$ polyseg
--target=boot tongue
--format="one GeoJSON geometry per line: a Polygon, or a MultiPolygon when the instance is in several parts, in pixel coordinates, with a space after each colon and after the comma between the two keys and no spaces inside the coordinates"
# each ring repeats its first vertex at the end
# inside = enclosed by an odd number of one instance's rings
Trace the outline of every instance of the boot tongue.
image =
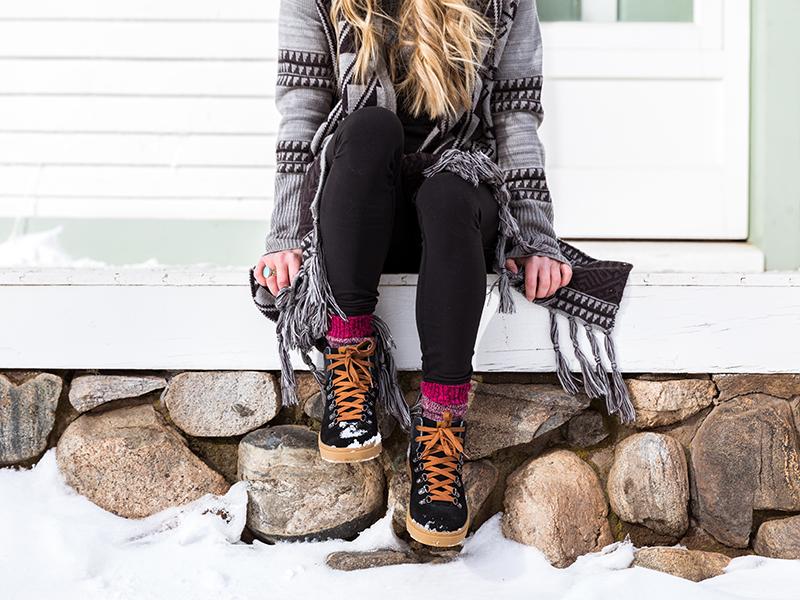
{"type": "Polygon", "coordinates": [[[447,428],[451,426],[452,418],[452,413],[449,411],[444,411],[442,415],[442,420],[437,422],[437,427],[447,428]]]}

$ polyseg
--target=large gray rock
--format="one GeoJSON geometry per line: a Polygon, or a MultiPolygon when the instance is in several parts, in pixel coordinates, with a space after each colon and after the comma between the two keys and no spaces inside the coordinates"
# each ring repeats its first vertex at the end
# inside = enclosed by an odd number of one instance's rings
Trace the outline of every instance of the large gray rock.
{"type": "Polygon", "coordinates": [[[612,510],[624,521],[641,524],[657,533],[676,537],[685,534],[689,524],[688,512],[689,488],[687,463],[683,449],[677,441],[665,435],[648,432],[636,434],[626,438],[615,447],[615,458],[608,477],[607,489],[612,510]]]}
{"type": "Polygon", "coordinates": [[[671,547],[650,547],[637,550],[632,565],[659,571],[696,582],[723,574],[723,570],[730,562],[730,557],[717,553],[671,547]]]}
{"type": "Polygon", "coordinates": [[[84,414],[68,426],[58,443],[57,454],[58,465],[67,483],[77,491],[104,509],[124,517],[139,518],[148,516],[163,509],[193,501],[206,493],[223,494],[228,490],[228,485],[222,476],[208,467],[190,451],[180,434],[168,425],[150,404],[118,409],[98,414],[84,414]]]}
{"type": "Polygon", "coordinates": [[[502,530],[505,536],[518,542],[537,547],[555,567],[566,567],[576,560],[578,556],[601,549],[614,540],[607,520],[608,508],[599,479],[590,466],[573,453],[565,450],[555,450],[525,463],[508,478],[504,502],[504,512],[502,520],[502,530]]]}
{"type": "Polygon", "coordinates": [[[320,457],[317,444],[317,434],[305,427],[294,425],[283,425],[260,429],[243,437],[239,447],[239,479],[249,481],[247,525],[257,535],[265,540],[345,538],[353,537],[384,514],[384,477],[380,461],[374,460],[353,464],[324,462],[320,457]]]}
{"type": "Polygon", "coordinates": [[[0,375],[0,465],[7,465],[33,460],[43,452],[47,445],[47,440],[55,421],[56,409],[62,386],[61,378],[48,372],[35,375],[17,385],[4,375],[0,375]]]}
{"type": "Polygon", "coordinates": [[[753,510],[771,510],[794,511],[800,510],[800,455],[798,451],[798,433],[795,427],[790,406],[787,401],[761,394],[738,397],[715,407],[699,428],[691,444],[692,498],[692,512],[701,527],[725,545],[736,547],[747,547],[753,523],[753,510]]]}
{"type": "Polygon", "coordinates": [[[476,382],[473,388],[466,418],[468,423],[466,442],[466,453],[473,459],[485,457],[501,449],[533,441],[537,437],[561,426],[573,416],[588,407],[589,398],[582,394],[572,396],[563,391],[560,386],[545,384],[528,385],[518,384],[489,384],[476,382]]]}
{"type": "Polygon", "coordinates": [[[715,383],[707,378],[660,379],[630,379],[626,380],[636,412],[636,420],[633,425],[638,428],[647,428],[672,424],[683,420],[713,403],[717,393],[715,383]]]}
{"type": "Polygon", "coordinates": [[[777,558],[795,560],[800,559],[800,514],[791,517],[767,521],[761,524],[757,532],[754,542],[754,550],[760,555],[777,558]]]}
{"type": "Polygon", "coordinates": [[[800,396],[800,374],[718,374],[713,378],[719,390],[718,402],[724,402],[738,396],[762,393],[780,398],[787,399],[800,396]]]}
{"type": "MultiPolygon", "coordinates": [[[[498,470],[488,459],[472,462],[466,463],[463,468],[463,480],[471,519],[476,518],[498,481],[498,470]]],[[[410,483],[407,471],[404,467],[394,472],[389,487],[389,505],[393,511],[393,519],[396,530],[400,532],[405,531],[405,522],[410,492],[410,483]]]]}
{"type": "Polygon", "coordinates": [[[220,437],[241,435],[262,426],[276,416],[281,406],[278,384],[270,373],[250,371],[234,371],[230,372],[187,372],[179,374],[171,379],[163,398],[171,419],[185,433],[198,437],[220,437]]]}
{"type": "Polygon", "coordinates": [[[71,381],[69,393],[69,401],[76,411],[83,413],[109,402],[121,399],[136,398],[159,389],[163,389],[166,385],[166,381],[163,377],[149,376],[103,375],[83,375],[75,378],[71,381]]]}

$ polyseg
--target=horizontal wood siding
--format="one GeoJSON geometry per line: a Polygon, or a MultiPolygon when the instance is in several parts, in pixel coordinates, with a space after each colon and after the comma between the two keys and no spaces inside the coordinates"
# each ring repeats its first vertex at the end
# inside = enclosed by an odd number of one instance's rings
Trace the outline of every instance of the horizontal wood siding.
{"type": "Polygon", "coordinates": [[[268,218],[273,192],[277,114],[273,98],[276,74],[278,2],[245,0],[95,1],[34,0],[0,5],[0,216],[101,217],[218,218],[268,218]]]}

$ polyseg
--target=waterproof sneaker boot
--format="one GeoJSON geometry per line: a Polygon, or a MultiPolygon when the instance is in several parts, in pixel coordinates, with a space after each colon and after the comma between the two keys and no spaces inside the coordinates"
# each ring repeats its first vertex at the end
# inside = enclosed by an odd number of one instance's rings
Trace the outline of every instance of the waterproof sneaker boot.
{"type": "Polygon", "coordinates": [[[426,545],[438,547],[457,546],[465,539],[469,525],[469,514],[462,476],[464,457],[465,424],[463,420],[453,420],[450,411],[445,411],[440,422],[423,417],[420,406],[415,406],[412,415],[411,439],[408,454],[408,466],[411,485],[406,522],[407,529],[412,538],[426,545]]]}
{"type": "Polygon", "coordinates": [[[326,376],[323,394],[324,405],[323,418],[318,443],[321,456],[325,461],[350,463],[364,461],[377,457],[382,451],[381,437],[378,428],[376,409],[377,387],[377,368],[373,359],[376,348],[375,337],[370,337],[357,344],[336,347],[326,346],[324,353],[324,367],[326,376]]]}

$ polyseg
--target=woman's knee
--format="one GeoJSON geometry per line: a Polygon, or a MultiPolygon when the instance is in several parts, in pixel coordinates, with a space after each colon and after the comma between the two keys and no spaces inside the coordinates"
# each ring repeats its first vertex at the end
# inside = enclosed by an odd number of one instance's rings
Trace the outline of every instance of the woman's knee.
{"type": "Polygon", "coordinates": [[[377,147],[393,151],[402,147],[404,136],[403,126],[398,116],[389,109],[379,106],[368,106],[357,109],[342,120],[339,126],[342,130],[342,135],[356,147],[367,148],[373,150],[377,147]]]}
{"type": "Polygon", "coordinates": [[[416,200],[417,211],[423,226],[441,224],[445,225],[448,229],[460,225],[474,224],[479,216],[478,189],[455,173],[445,171],[435,174],[425,179],[417,191],[416,200]]]}

